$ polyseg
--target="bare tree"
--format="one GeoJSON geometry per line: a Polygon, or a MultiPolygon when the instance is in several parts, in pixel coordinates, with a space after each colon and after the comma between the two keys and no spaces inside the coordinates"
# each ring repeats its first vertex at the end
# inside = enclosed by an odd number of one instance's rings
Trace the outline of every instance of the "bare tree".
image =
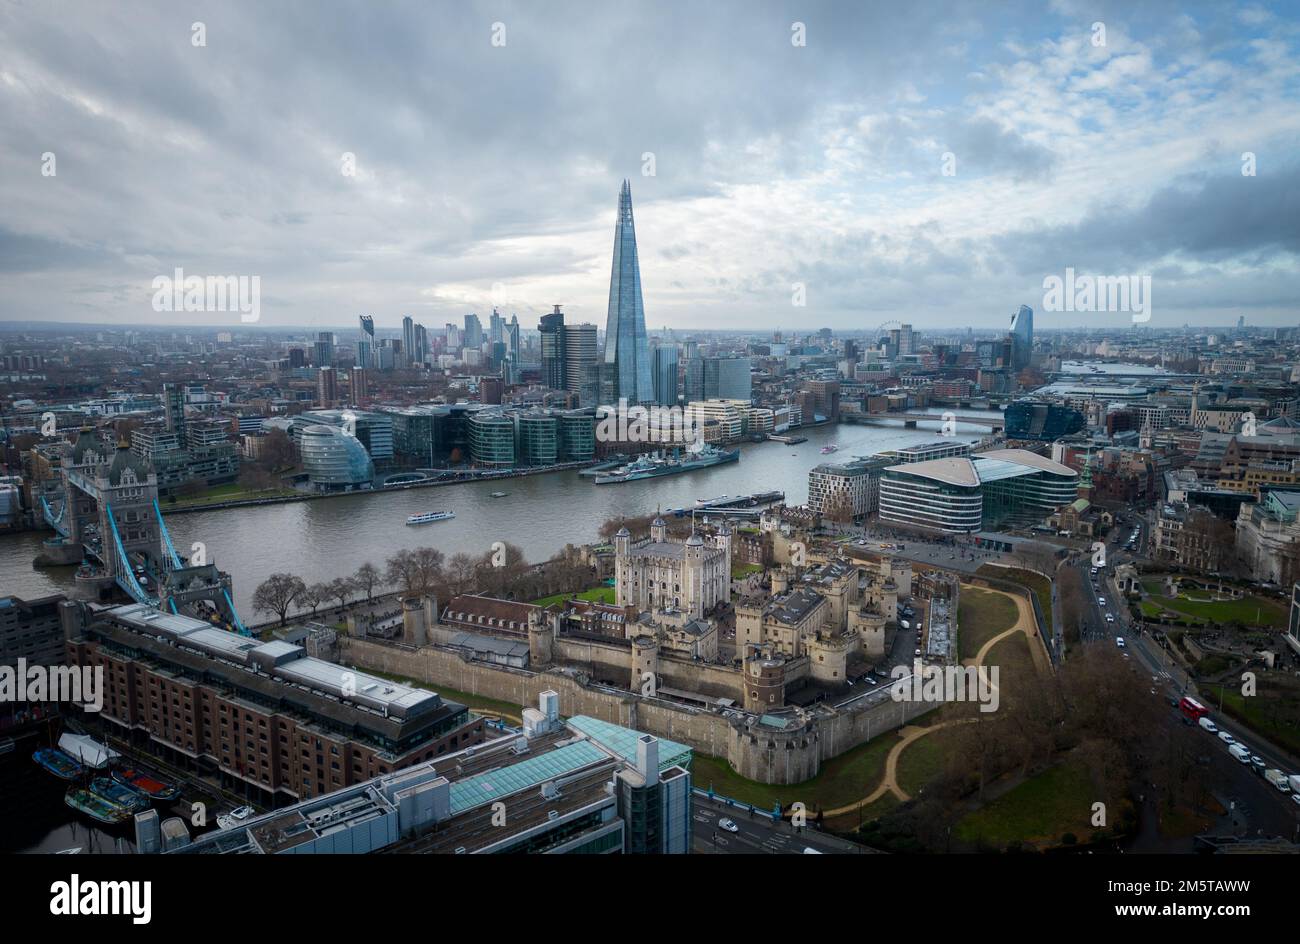
{"type": "Polygon", "coordinates": [[[350,578],[340,577],[333,580],[327,585],[328,597],[338,602],[340,613],[345,608],[348,600],[358,589],[350,578]]]}
{"type": "Polygon", "coordinates": [[[278,615],[281,625],[284,625],[288,611],[307,589],[304,581],[293,575],[285,573],[276,573],[271,575],[256,588],[253,598],[253,607],[255,612],[272,613],[278,615]]]}
{"type": "Polygon", "coordinates": [[[379,570],[371,563],[367,562],[359,566],[352,579],[359,592],[364,592],[368,603],[373,601],[375,588],[381,584],[382,576],[379,570]]]}
{"type": "Polygon", "coordinates": [[[323,582],[308,585],[298,602],[300,607],[305,606],[310,608],[313,619],[316,617],[318,608],[330,599],[330,584],[323,582]]]}

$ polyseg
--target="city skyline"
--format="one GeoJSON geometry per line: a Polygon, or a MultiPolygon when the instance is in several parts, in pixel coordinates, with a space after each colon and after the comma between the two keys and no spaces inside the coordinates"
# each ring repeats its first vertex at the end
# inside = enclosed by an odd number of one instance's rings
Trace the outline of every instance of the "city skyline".
{"type": "Polygon", "coordinates": [[[428,11],[402,6],[301,31],[297,11],[231,6],[206,18],[203,42],[164,7],[143,7],[133,23],[87,6],[72,36],[56,11],[4,12],[0,43],[7,65],[0,83],[0,197],[10,211],[0,233],[6,286],[0,322],[239,325],[241,319],[151,310],[150,281],[173,271],[261,279],[261,324],[308,329],[353,323],[365,311],[387,328],[407,316],[434,326],[499,307],[532,323],[558,302],[575,321],[599,322],[606,296],[607,194],[617,179],[637,179],[653,326],[782,329],[811,320],[842,332],[902,319],[920,328],[1000,327],[1021,303],[1036,310],[1037,327],[1124,327],[1127,314],[1045,311],[1043,280],[1071,269],[1101,277],[1149,274],[1156,288],[1152,326],[1294,323],[1297,269],[1295,24],[1276,7],[1078,5],[1062,0],[1043,10],[1027,2],[975,15],[922,5],[887,14],[835,4],[742,17],[728,4],[692,13],[686,29],[665,11],[581,10],[583,30],[572,28],[580,8],[428,11]],[[491,108],[467,109],[450,77],[477,84],[491,108]],[[637,34],[636,49],[614,42],[589,51],[576,36],[637,34]],[[725,77],[706,82],[723,48],[730,62],[725,77]],[[281,62],[290,47],[300,75],[286,75],[281,62]]]}

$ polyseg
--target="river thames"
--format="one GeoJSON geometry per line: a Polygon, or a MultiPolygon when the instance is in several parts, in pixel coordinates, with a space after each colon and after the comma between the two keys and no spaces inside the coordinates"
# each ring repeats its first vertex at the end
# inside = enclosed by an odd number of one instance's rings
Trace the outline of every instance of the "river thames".
{"type": "MultiPolygon", "coordinates": [[[[362,563],[371,562],[382,569],[385,559],[399,549],[431,545],[446,553],[486,554],[497,540],[520,545],[529,561],[540,562],[556,554],[565,545],[595,541],[600,525],[609,518],[642,516],[657,510],[693,506],[697,499],[781,489],[792,506],[806,502],[808,471],[816,465],[941,439],[938,422],[907,430],[901,423],[827,426],[791,431],[809,439],[792,447],[772,441],[742,446],[741,461],[699,471],[629,483],[597,486],[572,471],[379,493],[360,493],[326,499],[172,515],[166,518],[177,549],[185,554],[194,542],[204,542],[210,559],[233,576],[235,606],[245,620],[257,622],[269,617],[253,613],[250,602],[257,584],[272,572],[290,572],[310,583],[351,575],[362,563]],[[408,515],[435,510],[454,510],[456,518],[422,526],[405,526],[408,515]],[[833,455],[822,455],[820,449],[831,442],[841,447],[833,455]],[[504,498],[491,498],[493,491],[508,492],[504,498]]],[[[31,563],[48,531],[0,537],[0,594],[29,598],[72,590],[73,568],[34,568],[31,563]]],[[[977,441],[987,430],[961,425],[957,440],[977,441]]]]}

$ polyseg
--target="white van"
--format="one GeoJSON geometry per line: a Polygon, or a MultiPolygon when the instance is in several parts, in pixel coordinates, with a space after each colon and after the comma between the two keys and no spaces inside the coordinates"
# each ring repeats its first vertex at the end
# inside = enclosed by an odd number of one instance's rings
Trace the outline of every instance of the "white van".
{"type": "Polygon", "coordinates": [[[1230,754],[1241,763],[1250,764],[1250,755],[1249,750],[1240,744],[1233,744],[1229,749],[1230,754]]]}
{"type": "Polygon", "coordinates": [[[1201,717],[1198,722],[1199,726],[1211,733],[1217,733],[1218,729],[1214,722],[1207,717],[1201,717]]]}

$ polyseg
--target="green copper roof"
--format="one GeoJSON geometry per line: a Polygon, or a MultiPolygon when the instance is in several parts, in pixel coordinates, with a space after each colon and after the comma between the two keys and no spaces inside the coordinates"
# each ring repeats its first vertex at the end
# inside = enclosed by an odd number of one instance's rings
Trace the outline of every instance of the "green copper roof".
{"type": "MultiPolygon", "coordinates": [[[[567,721],[569,727],[584,734],[610,751],[618,755],[631,764],[635,764],[636,760],[638,739],[642,736],[641,732],[587,716],[575,716],[567,721]]],[[[693,755],[691,748],[661,737],[658,741],[659,767],[661,771],[676,765],[689,770],[693,755]]]]}

